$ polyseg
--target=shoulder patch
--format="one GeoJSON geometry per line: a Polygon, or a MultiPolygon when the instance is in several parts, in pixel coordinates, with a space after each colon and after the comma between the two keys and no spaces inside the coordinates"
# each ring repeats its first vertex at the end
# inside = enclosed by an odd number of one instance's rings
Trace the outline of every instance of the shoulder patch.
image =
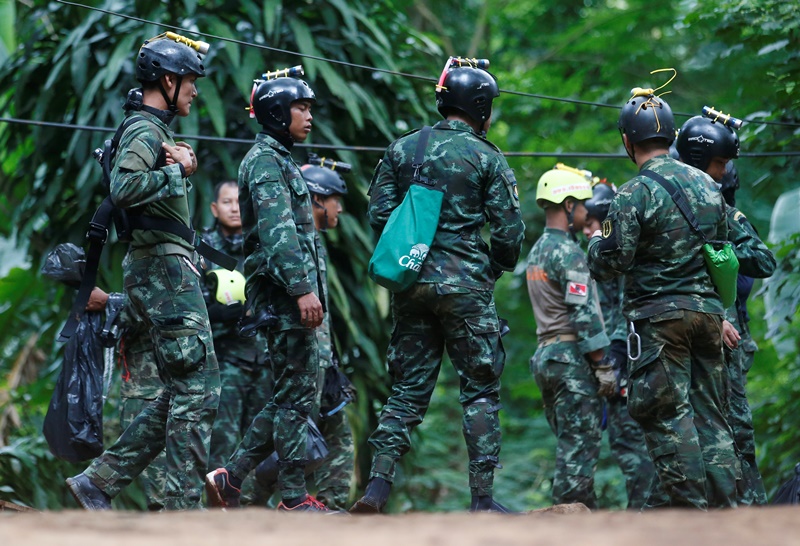
{"type": "Polygon", "coordinates": [[[734,221],[743,222],[741,221],[746,220],[746,217],[742,212],[737,210],[737,211],[734,215],[734,221]]]}
{"type": "Polygon", "coordinates": [[[602,237],[606,239],[612,235],[613,231],[613,224],[611,220],[607,218],[603,221],[601,226],[602,230],[602,237]]]}

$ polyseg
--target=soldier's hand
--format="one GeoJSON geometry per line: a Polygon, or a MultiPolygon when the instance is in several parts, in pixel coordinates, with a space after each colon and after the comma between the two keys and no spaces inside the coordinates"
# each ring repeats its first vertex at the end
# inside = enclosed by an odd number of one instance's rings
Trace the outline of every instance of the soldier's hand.
{"type": "Polygon", "coordinates": [[[106,306],[108,299],[109,295],[101,289],[95,286],[90,294],[89,299],[86,306],[86,311],[93,311],[95,312],[104,310],[106,306]]]}
{"type": "Polygon", "coordinates": [[[729,348],[733,349],[738,347],[738,341],[741,340],[741,336],[733,325],[727,320],[723,320],[722,327],[722,338],[724,342],[729,348]]]}
{"type": "Polygon", "coordinates": [[[617,390],[617,384],[616,375],[610,365],[601,365],[593,368],[594,374],[598,381],[598,395],[605,397],[613,396],[617,390]]]}
{"type": "Polygon", "coordinates": [[[297,302],[300,313],[301,324],[308,328],[315,328],[321,325],[324,314],[320,300],[315,293],[311,292],[297,297],[297,302]]]}
{"type": "Polygon", "coordinates": [[[176,146],[171,146],[165,142],[161,144],[166,153],[166,161],[167,165],[178,163],[182,164],[187,177],[192,175],[196,171],[197,163],[193,150],[190,145],[184,142],[176,143],[176,146]]]}

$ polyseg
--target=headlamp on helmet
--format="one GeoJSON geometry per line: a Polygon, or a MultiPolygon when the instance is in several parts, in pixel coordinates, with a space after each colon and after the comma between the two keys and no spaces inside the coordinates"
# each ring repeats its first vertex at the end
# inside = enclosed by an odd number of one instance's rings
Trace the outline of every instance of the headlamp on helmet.
{"type": "Polygon", "coordinates": [[[331,168],[309,164],[301,166],[301,171],[305,180],[310,193],[323,196],[340,195],[346,195],[348,191],[345,181],[340,174],[331,168]]]}
{"type": "MultiPolygon", "coordinates": [[[[287,135],[291,121],[291,107],[294,102],[304,100],[312,103],[316,102],[315,94],[306,81],[290,76],[278,76],[272,79],[264,80],[256,80],[251,97],[251,117],[255,117],[261,126],[279,135],[287,135]]],[[[302,74],[302,65],[288,70],[297,71],[298,74],[302,74]]],[[[274,74],[269,72],[264,75],[274,74]]]]}
{"type": "Polygon", "coordinates": [[[201,77],[205,76],[205,70],[202,60],[201,54],[207,54],[209,47],[207,43],[193,40],[171,32],[167,32],[145,41],[141,47],[137,56],[135,73],[137,80],[143,83],[158,81],[164,74],[175,74],[179,76],[185,76],[191,74],[201,77]]]}
{"type": "Polygon", "coordinates": [[[739,157],[739,138],[733,129],[720,122],[715,121],[704,116],[694,116],[685,122],[681,129],[676,142],[676,148],[682,161],[705,172],[715,156],[725,159],[734,159],[739,157]]]}
{"type": "Polygon", "coordinates": [[[482,129],[485,123],[491,116],[493,99],[499,96],[499,89],[495,77],[486,70],[490,64],[487,59],[469,59],[458,57],[449,57],[436,86],[435,96],[438,110],[442,116],[446,117],[451,109],[460,111],[479,123],[482,129]]]}

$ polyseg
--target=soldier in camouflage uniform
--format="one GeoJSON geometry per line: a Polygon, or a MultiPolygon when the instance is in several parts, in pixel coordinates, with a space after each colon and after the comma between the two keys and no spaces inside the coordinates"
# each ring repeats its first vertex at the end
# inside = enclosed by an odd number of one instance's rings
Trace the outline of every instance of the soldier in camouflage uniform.
{"type": "MultiPolygon", "coordinates": [[[[322,325],[317,330],[320,370],[318,380],[318,392],[315,414],[319,414],[319,428],[328,446],[329,454],[325,462],[314,473],[313,482],[318,488],[317,499],[333,510],[345,510],[349,499],[351,483],[354,471],[354,446],[352,432],[346,413],[341,406],[334,414],[326,415],[321,412],[327,401],[322,399],[326,376],[334,378],[330,382],[342,388],[349,388],[349,382],[345,378],[343,386],[332,340],[331,314],[327,313],[322,325]]],[[[303,165],[302,171],[312,197],[313,214],[316,230],[316,241],[318,253],[319,280],[329,309],[327,274],[327,249],[320,233],[337,227],[342,209],[341,198],[348,193],[345,182],[339,174],[328,168],[309,165],[303,165]]]]}
{"type": "Polygon", "coordinates": [[[235,180],[217,184],[211,209],[216,221],[216,228],[204,234],[204,239],[210,246],[238,259],[237,270],[231,273],[216,268],[207,274],[209,289],[206,297],[216,353],[220,368],[221,386],[220,403],[211,438],[209,469],[214,469],[224,464],[234,451],[253,419],[268,403],[272,395],[271,380],[268,373],[266,340],[260,335],[247,338],[238,335],[238,322],[242,315],[245,280],[243,274],[244,268],[243,239],[238,197],[238,184],[235,180]]]}
{"type": "MultiPolygon", "coordinates": [[[[702,253],[703,239],[694,232],[662,184],[642,173],[619,188],[601,231],[595,232],[589,242],[589,266],[594,278],[602,282],[624,274],[624,313],[641,338],[641,352],[629,361],[628,410],[644,430],[645,440],[669,506],[702,508],[735,506],[735,486],[738,463],[734,451],[732,433],[726,419],[727,379],[722,347],[722,302],[710,278],[702,253]]],[[[727,229],[721,195],[709,176],[669,157],[669,146],[675,135],[674,121],[669,105],[650,90],[640,90],[623,106],[619,121],[624,147],[641,171],[651,171],[681,187],[708,240],[727,240],[727,229]]],[[[651,495],[648,506],[660,503],[651,495]]]]}
{"type": "MultiPolygon", "coordinates": [[[[627,508],[639,510],[645,506],[651,487],[656,479],[655,470],[646,448],[643,431],[636,421],[631,418],[627,408],[627,351],[626,347],[627,325],[622,312],[623,286],[621,278],[618,277],[605,282],[597,283],[600,306],[610,344],[607,352],[613,369],[617,377],[617,388],[615,393],[606,399],[606,419],[610,449],[624,475],[628,500],[627,508]]],[[[615,188],[603,180],[593,185],[593,197],[585,203],[587,214],[583,232],[587,239],[599,228],[607,216],[609,207],[615,193],[615,188]]]]}
{"type": "MultiPolygon", "coordinates": [[[[469,457],[469,484],[472,496],[471,510],[506,510],[492,498],[494,469],[499,466],[500,436],[499,414],[499,381],[505,359],[493,294],[495,280],[505,271],[514,270],[524,233],[513,172],[498,149],[483,137],[491,124],[492,100],[500,94],[494,77],[483,69],[468,67],[446,68],[436,92],[438,111],[446,118],[433,126],[420,172],[445,192],[435,237],[414,285],[403,293],[392,295],[393,330],[387,356],[393,383],[390,396],[379,417],[379,425],[368,440],[375,453],[365,494],[349,511],[356,513],[379,513],[388,499],[398,459],[410,449],[410,433],[424,418],[436,381],[445,347],[460,378],[460,402],[463,408],[463,429],[469,457]],[[491,246],[484,241],[480,231],[488,220],[491,246]]],[[[374,230],[380,234],[393,210],[402,202],[414,174],[413,159],[420,133],[415,131],[392,143],[377,166],[370,189],[369,220],[374,230]]]]}
{"type": "MultiPolygon", "coordinates": [[[[123,263],[128,322],[143,326],[128,336],[128,346],[149,354],[141,358],[142,362],[157,362],[159,374],[165,383],[162,393],[137,416],[115,444],[108,449],[81,474],[67,480],[70,490],[85,509],[110,509],[110,499],[145,469],[162,450],[166,449],[165,510],[199,508],[211,430],[219,399],[219,373],[195,259],[194,246],[173,232],[150,229],[134,229],[131,248],[123,263]]],[[[136,77],[143,85],[143,104],[140,111],[127,114],[140,117],[125,130],[121,137],[111,177],[111,198],[118,207],[135,210],[144,220],[155,218],[162,223],[190,227],[188,196],[191,186],[187,178],[198,168],[194,153],[187,143],[175,143],[168,125],[175,115],[186,116],[197,93],[195,80],[205,74],[200,56],[190,47],[161,35],[140,47],[136,63],[136,77]]]]}
{"type": "Polygon", "coordinates": [[[742,478],[737,481],[737,502],[742,505],[767,504],[765,488],[756,463],[754,434],[751,411],[746,396],[746,375],[750,368],[754,352],[757,348],[749,332],[746,302],[753,285],[753,277],[764,278],[772,274],[776,266],[775,258],[760,239],[755,230],[743,214],[735,208],[734,192],[738,187],[738,176],[732,161],[739,156],[739,140],[734,130],[723,123],[700,116],[695,116],[687,121],[682,127],[676,142],[676,149],[682,161],[705,172],[721,185],[720,190],[725,200],[728,223],[740,262],[740,273],[737,280],[737,298],[734,306],[726,310],[723,326],[723,335],[726,362],[730,383],[730,400],[728,408],[728,421],[733,431],[734,444],[742,472],[742,478]]]}
{"type": "Polygon", "coordinates": [[[601,446],[602,396],[613,395],[617,383],[609,361],[604,358],[609,342],[599,305],[596,286],[590,278],[585,255],[575,239],[575,232],[583,228],[587,212],[584,201],[592,197],[590,182],[582,172],[559,164],[556,168],[543,174],[539,180],[537,190],[537,204],[545,210],[546,226],[543,234],[532,248],[527,258],[527,286],[537,325],[538,347],[530,362],[531,371],[541,392],[547,420],[557,439],[556,459],[552,490],[555,504],[582,503],[591,509],[598,508],[594,487],[594,473],[601,446]]]}
{"type": "Polygon", "coordinates": [[[311,129],[311,109],[316,97],[306,82],[292,77],[280,77],[259,83],[253,97],[252,110],[263,129],[239,168],[239,198],[244,236],[247,305],[256,316],[270,308],[278,319],[268,330],[267,337],[274,387],[273,398],[256,417],[225,467],[214,470],[205,477],[209,502],[216,506],[238,506],[243,478],[275,450],[279,458],[279,485],[282,499],[278,510],[326,511],[325,506],[307,493],[304,472],[306,461],[307,419],[314,407],[319,360],[316,328],[322,324],[324,309],[318,294],[318,277],[314,227],[308,188],[290,153],[295,141],[304,142],[311,129]]]}

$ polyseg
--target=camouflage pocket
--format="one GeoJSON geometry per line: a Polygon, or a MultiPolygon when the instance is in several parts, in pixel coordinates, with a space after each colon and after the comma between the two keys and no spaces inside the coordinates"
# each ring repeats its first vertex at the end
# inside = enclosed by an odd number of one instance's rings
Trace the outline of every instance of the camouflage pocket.
{"type": "Polygon", "coordinates": [[[653,420],[661,420],[674,416],[677,412],[676,387],[661,358],[663,345],[657,345],[644,350],[639,360],[629,362],[628,407],[629,414],[638,422],[653,420]]]}
{"type": "Polygon", "coordinates": [[[295,222],[298,226],[312,223],[313,219],[311,209],[310,197],[308,188],[302,176],[293,174],[289,181],[289,186],[293,194],[292,203],[292,210],[295,222]]]}
{"type": "Polygon", "coordinates": [[[153,330],[153,341],[157,358],[162,372],[170,378],[182,378],[203,368],[209,351],[202,337],[198,335],[198,329],[188,328],[184,325],[172,327],[161,327],[153,330]]]}
{"type": "Polygon", "coordinates": [[[466,343],[468,348],[468,364],[474,376],[490,380],[499,378],[503,371],[505,359],[505,353],[499,332],[499,323],[496,317],[483,316],[466,318],[465,322],[467,333],[466,343]]]}

